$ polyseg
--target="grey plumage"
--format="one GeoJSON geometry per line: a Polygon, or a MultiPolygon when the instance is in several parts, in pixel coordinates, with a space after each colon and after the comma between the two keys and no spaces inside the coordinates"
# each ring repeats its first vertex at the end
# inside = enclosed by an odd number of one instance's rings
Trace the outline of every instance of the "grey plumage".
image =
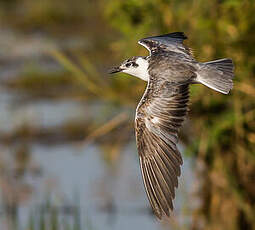
{"type": "Polygon", "coordinates": [[[187,113],[187,105],[189,96],[188,91],[188,84],[179,85],[175,85],[165,81],[159,83],[155,80],[148,82],[148,86],[142,100],[137,109],[135,124],[136,134],[136,138],[141,167],[145,186],[148,197],[154,212],[158,218],[161,218],[163,214],[169,216],[169,211],[173,209],[172,199],[175,197],[175,189],[178,185],[178,176],[180,176],[180,167],[182,164],[182,157],[176,146],[178,139],[177,133],[187,113]]]}
{"type": "Polygon", "coordinates": [[[232,60],[227,58],[209,62],[203,63],[198,62],[193,58],[191,54],[190,49],[183,44],[183,40],[188,38],[181,32],[176,32],[174,33],[141,39],[138,43],[142,45],[147,48],[150,52],[150,56],[148,56],[149,64],[149,71],[153,74],[160,73],[161,77],[163,76],[168,80],[176,82],[188,81],[190,83],[201,83],[219,92],[226,94],[232,89],[233,85],[232,80],[234,76],[234,68],[232,60]]]}
{"type": "Polygon", "coordinates": [[[146,47],[151,53],[158,52],[159,52],[159,50],[167,52],[167,51],[179,53],[183,53],[185,55],[190,56],[191,52],[190,49],[183,44],[183,40],[187,39],[186,35],[182,32],[173,32],[175,33],[171,33],[163,35],[150,37],[144,38],[138,41],[138,43],[146,47]]]}
{"type": "Polygon", "coordinates": [[[196,81],[201,83],[211,88],[224,94],[228,94],[231,89],[232,89],[233,85],[232,79],[234,75],[233,71],[234,71],[233,63],[231,59],[226,58],[214,61],[199,64],[199,69],[197,72],[197,76],[196,81]]]}
{"type": "Polygon", "coordinates": [[[148,49],[151,54],[147,57],[134,57],[124,62],[119,66],[112,69],[111,73],[122,71],[141,78],[148,81],[147,87],[143,96],[137,107],[135,121],[136,139],[143,179],[147,195],[155,215],[160,219],[164,216],[169,216],[173,206],[172,201],[175,197],[175,189],[178,185],[178,178],[181,173],[182,157],[177,147],[178,137],[178,132],[187,114],[188,109],[189,91],[189,84],[201,83],[213,89],[222,93],[227,94],[233,86],[232,78],[234,77],[234,67],[231,59],[224,59],[203,63],[197,62],[192,56],[190,50],[183,44],[183,40],[187,39],[184,33],[178,32],[141,39],[139,43],[148,49]]]}

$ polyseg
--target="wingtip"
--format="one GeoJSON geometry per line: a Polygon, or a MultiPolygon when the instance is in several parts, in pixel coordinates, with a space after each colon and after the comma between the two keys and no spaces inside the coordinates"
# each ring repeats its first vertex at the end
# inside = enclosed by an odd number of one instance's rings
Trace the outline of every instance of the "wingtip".
{"type": "Polygon", "coordinates": [[[138,42],[140,45],[144,45],[142,44],[145,43],[151,40],[155,40],[161,38],[172,39],[170,40],[182,42],[184,40],[188,39],[188,38],[185,34],[184,32],[171,32],[173,33],[169,33],[161,35],[148,37],[140,39],[138,42]]]}
{"type": "Polygon", "coordinates": [[[159,36],[162,37],[169,37],[178,39],[182,39],[183,40],[188,39],[188,38],[185,34],[184,32],[171,32],[173,33],[169,33],[162,35],[159,36]]]}
{"type": "Polygon", "coordinates": [[[158,221],[168,221],[171,217],[171,212],[174,210],[171,208],[169,208],[166,214],[165,212],[160,213],[156,213],[153,209],[152,212],[154,214],[158,221]]]}
{"type": "Polygon", "coordinates": [[[171,32],[173,33],[169,33],[156,36],[152,36],[140,39],[138,42],[139,44],[145,40],[153,38],[166,37],[172,38],[179,39],[183,40],[188,39],[188,38],[184,32],[171,32]]]}

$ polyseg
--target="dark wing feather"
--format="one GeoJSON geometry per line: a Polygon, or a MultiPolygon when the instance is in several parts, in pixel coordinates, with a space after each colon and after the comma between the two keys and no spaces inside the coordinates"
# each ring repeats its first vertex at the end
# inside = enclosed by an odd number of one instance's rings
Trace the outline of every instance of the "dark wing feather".
{"type": "Polygon", "coordinates": [[[141,167],[144,183],[148,198],[154,212],[159,219],[164,215],[169,216],[169,212],[173,209],[172,201],[175,197],[175,189],[178,185],[178,178],[181,172],[180,167],[182,164],[182,157],[176,146],[178,139],[178,130],[184,120],[187,113],[187,107],[189,92],[188,90],[189,86],[188,84],[179,85],[170,83],[164,80],[158,81],[156,83],[151,80],[148,84],[147,88],[136,110],[136,138],[141,167]]]}
{"type": "Polygon", "coordinates": [[[165,35],[154,36],[148,37],[143,39],[148,40],[162,41],[162,43],[167,42],[165,41],[171,42],[175,42],[180,43],[184,42],[182,41],[188,38],[187,37],[183,32],[172,32],[174,33],[163,34],[165,35]]]}
{"type": "Polygon", "coordinates": [[[184,47],[183,41],[188,38],[186,36],[183,32],[175,32],[173,33],[165,34],[163,35],[150,37],[144,38],[138,41],[138,43],[145,47],[147,49],[152,53],[163,51],[170,51],[178,53],[182,53],[182,54],[190,56],[192,54],[191,53],[190,49],[185,46],[184,47]]]}

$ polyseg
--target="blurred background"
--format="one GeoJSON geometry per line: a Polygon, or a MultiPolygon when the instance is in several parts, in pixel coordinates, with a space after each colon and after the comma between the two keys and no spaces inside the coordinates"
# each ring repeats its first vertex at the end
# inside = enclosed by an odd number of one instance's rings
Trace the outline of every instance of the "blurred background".
{"type": "Polygon", "coordinates": [[[201,0],[130,0],[126,1],[116,0],[0,0],[0,230],[38,230],[151,229],[202,229],[219,230],[255,229],[255,31],[255,0],[214,0],[205,2],[201,0]],[[143,93],[146,82],[121,74],[111,77],[107,75],[107,69],[131,56],[148,55],[147,51],[137,44],[137,40],[146,36],[156,35],[175,31],[184,31],[189,38],[186,44],[193,48],[196,59],[202,62],[227,57],[232,58],[235,64],[235,79],[234,88],[229,95],[223,95],[201,86],[191,86],[191,101],[190,112],[185,124],[181,131],[179,147],[183,153],[184,163],[175,201],[175,209],[169,221],[158,222],[152,214],[145,193],[140,172],[133,127],[135,108],[143,93]]]}

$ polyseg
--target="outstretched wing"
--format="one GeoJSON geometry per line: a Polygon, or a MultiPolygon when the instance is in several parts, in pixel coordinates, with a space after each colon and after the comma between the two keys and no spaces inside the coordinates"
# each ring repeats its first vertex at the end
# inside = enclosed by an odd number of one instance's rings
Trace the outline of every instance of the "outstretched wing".
{"type": "Polygon", "coordinates": [[[185,55],[191,55],[191,53],[190,49],[185,46],[184,47],[183,41],[188,38],[186,36],[183,32],[175,32],[173,33],[165,34],[163,35],[150,37],[144,38],[138,41],[139,44],[143,46],[150,51],[150,54],[161,51],[170,51],[184,54],[185,55]]]}
{"type": "Polygon", "coordinates": [[[189,84],[177,85],[164,80],[155,82],[151,79],[148,83],[146,91],[137,108],[136,113],[135,128],[136,126],[136,138],[141,168],[145,187],[147,195],[155,215],[160,218],[165,215],[169,216],[170,212],[173,208],[172,200],[175,198],[175,189],[178,185],[178,177],[181,173],[180,168],[182,164],[182,157],[176,146],[178,139],[178,130],[184,120],[187,113],[187,106],[189,95],[189,84]]]}

